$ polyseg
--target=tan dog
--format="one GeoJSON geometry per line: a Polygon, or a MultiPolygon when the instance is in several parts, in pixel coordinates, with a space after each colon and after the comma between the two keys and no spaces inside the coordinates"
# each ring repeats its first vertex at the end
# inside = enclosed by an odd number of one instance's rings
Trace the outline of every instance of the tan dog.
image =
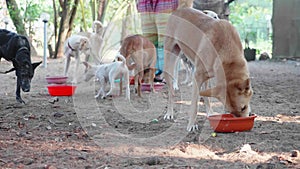
{"type": "Polygon", "coordinates": [[[124,56],[125,57],[127,61],[127,65],[129,69],[130,70],[134,69],[135,71],[135,88],[138,94],[138,96],[141,96],[141,86],[142,80],[144,77],[144,70],[149,69],[149,82],[151,86],[151,91],[154,92],[154,85],[153,83],[155,75],[156,53],[156,49],[153,43],[145,37],[141,35],[131,35],[133,36],[129,36],[124,39],[121,45],[120,54],[124,56]],[[129,63],[134,62],[134,67],[129,63]]]}
{"type": "Polygon", "coordinates": [[[172,87],[172,81],[176,58],[181,51],[191,60],[195,67],[194,77],[195,81],[193,84],[191,111],[189,113],[189,122],[187,128],[188,132],[197,129],[197,125],[195,124],[197,111],[197,104],[199,96],[214,97],[220,100],[225,106],[228,111],[238,117],[244,116],[248,116],[250,111],[250,107],[249,103],[252,95],[252,90],[246,61],[244,58],[243,48],[238,34],[234,27],[226,20],[217,20],[210,17],[200,11],[190,8],[182,8],[174,12],[170,17],[168,22],[166,31],[165,48],[165,79],[169,88],[169,94],[168,109],[164,119],[173,119],[174,90],[172,87]],[[216,77],[216,87],[199,92],[202,84],[212,77],[216,77]]]}

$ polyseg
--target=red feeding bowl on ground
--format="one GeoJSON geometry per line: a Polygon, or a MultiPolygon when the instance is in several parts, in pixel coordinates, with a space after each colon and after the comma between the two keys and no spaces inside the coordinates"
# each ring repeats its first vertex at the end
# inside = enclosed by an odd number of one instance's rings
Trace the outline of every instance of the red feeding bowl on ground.
{"type": "Polygon", "coordinates": [[[134,85],[135,80],[134,82],[134,76],[131,76],[129,77],[130,85],[134,85]]]}
{"type": "MultiPolygon", "coordinates": [[[[130,85],[134,85],[135,83],[134,76],[131,76],[129,77],[130,85]]],[[[142,80],[142,84],[144,81],[145,80],[142,80]]]]}
{"type": "Polygon", "coordinates": [[[233,132],[237,132],[248,131],[252,129],[254,125],[254,120],[257,116],[256,115],[252,115],[248,117],[235,117],[234,115],[230,114],[223,114],[219,115],[213,115],[208,117],[208,119],[210,123],[211,128],[216,132],[222,132],[226,133],[233,132]]]}
{"type": "Polygon", "coordinates": [[[64,76],[50,76],[46,77],[46,80],[48,84],[61,84],[66,83],[68,77],[64,76]]]}
{"type": "Polygon", "coordinates": [[[75,92],[76,86],[70,85],[51,85],[47,86],[49,94],[52,96],[72,96],[75,92]]]}
{"type": "MultiPolygon", "coordinates": [[[[151,91],[151,87],[150,89],[151,85],[148,83],[142,83],[141,88],[142,91],[151,91]]],[[[163,88],[165,84],[163,83],[154,83],[154,87],[155,91],[159,91],[163,88]]]]}

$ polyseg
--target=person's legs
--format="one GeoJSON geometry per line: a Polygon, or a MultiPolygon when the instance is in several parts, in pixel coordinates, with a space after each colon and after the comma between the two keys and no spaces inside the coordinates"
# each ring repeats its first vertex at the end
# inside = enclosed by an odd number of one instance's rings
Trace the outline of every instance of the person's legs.
{"type": "Polygon", "coordinates": [[[152,43],[157,44],[158,36],[157,28],[155,24],[155,14],[153,13],[141,13],[141,20],[143,36],[144,36],[149,39],[152,43]]]}
{"type": "Polygon", "coordinates": [[[155,20],[156,25],[158,34],[158,39],[156,47],[157,53],[157,62],[156,66],[158,70],[159,71],[155,73],[158,75],[161,74],[163,70],[164,64],[164,40],[166,29],[168,19],[170,15],[169,13],[161,13],[156,15],[155,20]]]}

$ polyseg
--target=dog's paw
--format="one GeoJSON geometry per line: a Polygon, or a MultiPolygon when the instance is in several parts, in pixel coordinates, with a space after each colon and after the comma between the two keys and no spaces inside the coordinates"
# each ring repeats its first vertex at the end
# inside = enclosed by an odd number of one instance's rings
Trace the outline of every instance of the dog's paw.
{"type": "Polygon", "coordinates": [[[164,115],[164,120],[172,120],[174,118],[173,115],[171,115],[167,113],[167,114],[164,115]]]}
{"type": "Polygon", "coordinates": [[[195,125],[189,125],[187,126],[187,130],[188,132],[192,132],[198,130],[198,125],[194,124],[195,125]]]}
{"type": "Polygon", "coordinates": [[[24,100],[20,97],[16,97],[17,102],[21,103],[22,104],[26,104],[24,100]]]}
{"type": "Polygon", "coordinates": [[[173,88],[176,92],[177,91],[179,90],[179,86],[176,84],[178,83],[174,84],[173,83],[173,88]]]}

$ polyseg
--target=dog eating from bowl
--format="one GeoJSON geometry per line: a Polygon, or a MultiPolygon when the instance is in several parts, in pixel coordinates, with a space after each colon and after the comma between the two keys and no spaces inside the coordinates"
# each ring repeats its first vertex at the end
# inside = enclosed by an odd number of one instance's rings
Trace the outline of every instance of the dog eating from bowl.
{"type": "MultiPolygon", "coordinates": [[[[84,81],[88,81],[93,77],[94,77],[98,80],[100,84],[100,88],[95,98],[97,98],[101,96],[102,99],[104,99],[108,96],[111,96],[114,92],[115,86],[116,88],[114,81],[117,79],[124,79],[124,81],[126,88],[126,94],[125,96],[127,100],[130,100],[129,76],[129,71],[126,64],[126,59],[121,54],[117,54],[115,58],[115,62],[103,64],[95,66],[85,62],[82,63],[86,66],[84,77],[84,81]],[[110,89],[109,92],[105,93],[105,89],[106,85],[109,81],[110,85],[110,89]],[[120,60],[122,61],[118,61],[118,59],[120,60]]],[[[122,92],[122,83],[120,83],[120,96],[122,92]]]]}

